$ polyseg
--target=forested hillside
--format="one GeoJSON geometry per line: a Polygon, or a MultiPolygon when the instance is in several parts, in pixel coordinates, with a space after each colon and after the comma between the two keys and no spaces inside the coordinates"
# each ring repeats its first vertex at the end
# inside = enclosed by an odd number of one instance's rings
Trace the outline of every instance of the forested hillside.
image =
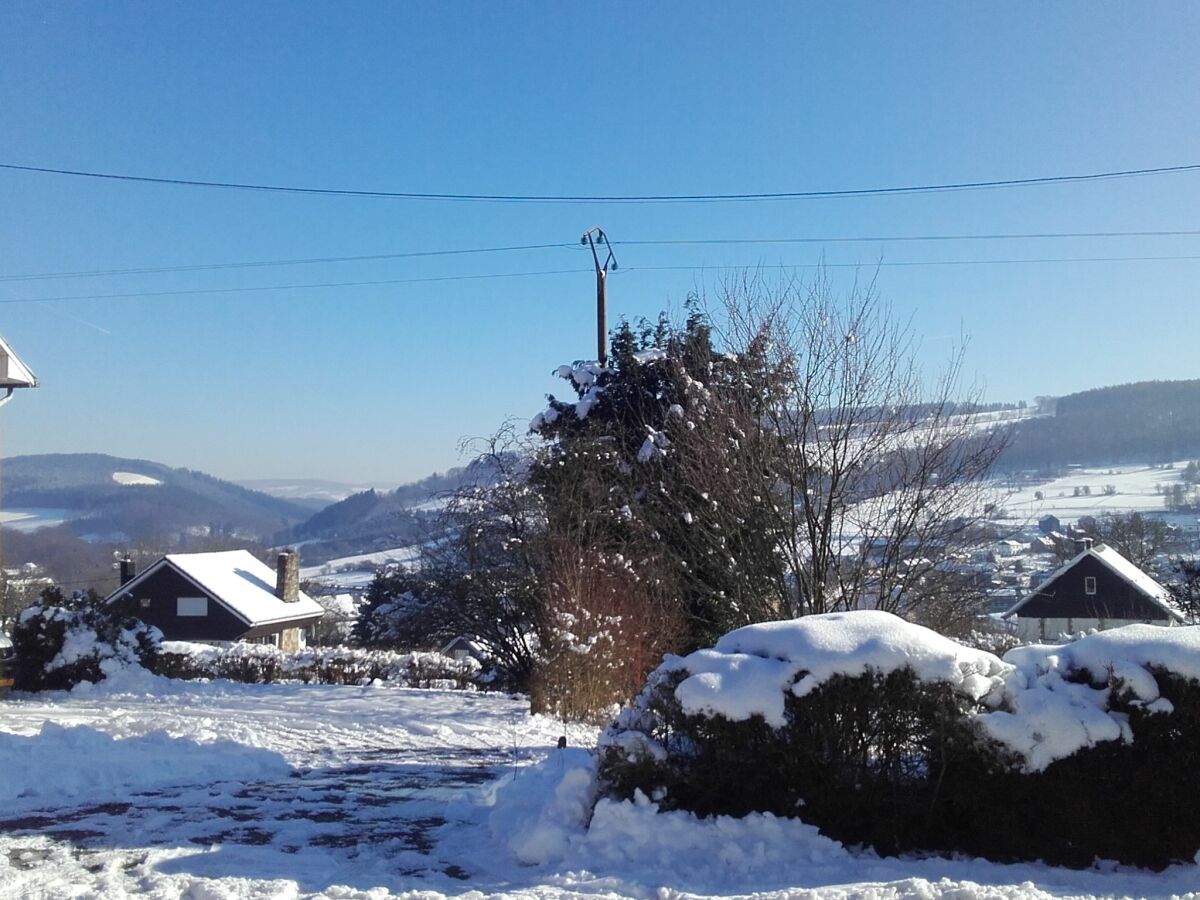
{"type": "Polygon", "coordinates": [[[1151,381],[1095,389],[1057,398],[1053,415],[1022,421],[1016,428],[1012,443],[1002,458],[999,466],[1008,470],[1041,467],[1057,467],[1070,464],[1106,464],[1176,460],[1200,455],[1200,380],[1182,381],[1151,381]]]}
{"type": "Polygon", "coordinates": [[[457,467],[399,487],[391,492],[368,490],[354,494],[321,510],[287,532],[277,535],[277,542],[304,541],[304,562],[314,565],[338,557],[389,549],[421,542],[431,539],[438,525],[440,500],[465,484],[486,483],[494,474],[492,464],[485,460],[477,460],[464,467],[457,467]]]}
{"type": "Polygon", "coordinates": [[[193,470],[173,468],[152,461],[120,458],[99,454],[50,454],[14,457],[3,461],[3,508],[41,508],[62,510],[70,529],[78,535],[124,535],[135,540],[155,536],[165,539],[183,533],[210,533],[265,538],[306,517],[309,511],[300,506],[193,470]]]}

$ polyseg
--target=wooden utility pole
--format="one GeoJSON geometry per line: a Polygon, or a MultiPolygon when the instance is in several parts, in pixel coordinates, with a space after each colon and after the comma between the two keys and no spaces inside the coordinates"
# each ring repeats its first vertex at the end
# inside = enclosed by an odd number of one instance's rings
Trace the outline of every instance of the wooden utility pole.
{"type": "Polygon", "coordinates": [[[593,227],[584,233],[580,243],[590,247],[595,265],[597,293],[597,361],[602,368],[607,366],[608,351],[606,311],[606,279],[610,267],[614,271],[619,268],[610,243],[604,231],[598,227],[593,227]],[[602,264],[599,251],[604,251],[606,255],[602,264]]]}

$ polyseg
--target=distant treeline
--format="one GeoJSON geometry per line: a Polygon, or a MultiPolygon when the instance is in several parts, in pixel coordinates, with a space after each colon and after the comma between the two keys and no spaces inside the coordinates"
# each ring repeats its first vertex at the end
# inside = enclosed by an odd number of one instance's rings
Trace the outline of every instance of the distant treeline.
{"type": "Polygon", "coordinates": [[[1074,463],[1088,465],[1179,460],[1200,455],[1200,380],[1181,381],[1149,381],[1090,390],[1058,398],[1053,416],[1022,421],[1016,428],[1011,445],[1000,460],[1000,467],[1006,470],[1057,467],[1074,463]]]}

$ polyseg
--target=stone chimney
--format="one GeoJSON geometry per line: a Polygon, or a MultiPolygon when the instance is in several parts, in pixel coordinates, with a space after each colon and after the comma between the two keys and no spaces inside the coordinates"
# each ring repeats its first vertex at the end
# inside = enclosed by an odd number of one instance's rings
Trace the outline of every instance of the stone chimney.
{"type": "Polygon", "coordinates": [[[1092,548],[1094,542],[1092,538],[1088,537],[1081,537],[1083,538],[1078,538],[1074,541],[1076,554],[1081,553],[1092,548]]]}
{"type": "Polygon", "coordinates": [[[129,554],[125,554],[119,561],[120,582],[120,586],[124,586],[132,580],[136,574],[136,565],[129,554]]]}
{"type": "Polygon", "coordinates": [[[286,550],[277,556],[277,571],[276,596],[284,602],[295,602],[299,600],[299,555],[293,550],[286,550]]]}

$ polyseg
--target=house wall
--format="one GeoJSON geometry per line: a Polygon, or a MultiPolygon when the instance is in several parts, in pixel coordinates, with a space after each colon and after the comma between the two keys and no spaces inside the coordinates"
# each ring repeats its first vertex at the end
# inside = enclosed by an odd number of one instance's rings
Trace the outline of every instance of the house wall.
{"type": "Polygon", "coordinates": [[[1147,597],[1093,556],[1085,556],[1069,570],[1032,596],[1020,609],[1017,619],[1103,620],[1107,623],[1121,621],[1125,624],[1144,622],[1167,624],[1169,617],[1162,609],[1150,601],[1147,597]],[[1095,577],[1097,590],[1093,596],[1085,593],[1085,581],[1086,577],[1095,577]]]}
{"type": "Polygon", "coordinates": [[[283,652],[297,652],[304,648],[303,631],[301,628],[288,628],[280,632],[277,645],[283,652]]]}
{"type": "Polygon", "coordinates": [[[1128,619],[1110,619],[1062,617],[1026,617],[1023,610],[1015,617],[1017,635],[1024,641],[1031,643],[1047,642],[1052,643],[1057,642],[1059,635],[1065,634],[1070,635],[1081,631],[1104,630],[1135,624],[1153,624],[1161,626],[1174,625],[1173,621],[1166,620],[1128,619]]]}
{"type": "Polygon", "coordinates": [[[208,594],[207,616],[177,616],[177,598],[205,596],[205,592],[169,566],[164,566],[148,576],[134,588],[130,595],[117,601],[141,620],[160,629],[167,640],[235,641],[247,631],[247,625],[208,594]],[[143,606],[142,600],[149,600],[149,606],[143,606]]]}

